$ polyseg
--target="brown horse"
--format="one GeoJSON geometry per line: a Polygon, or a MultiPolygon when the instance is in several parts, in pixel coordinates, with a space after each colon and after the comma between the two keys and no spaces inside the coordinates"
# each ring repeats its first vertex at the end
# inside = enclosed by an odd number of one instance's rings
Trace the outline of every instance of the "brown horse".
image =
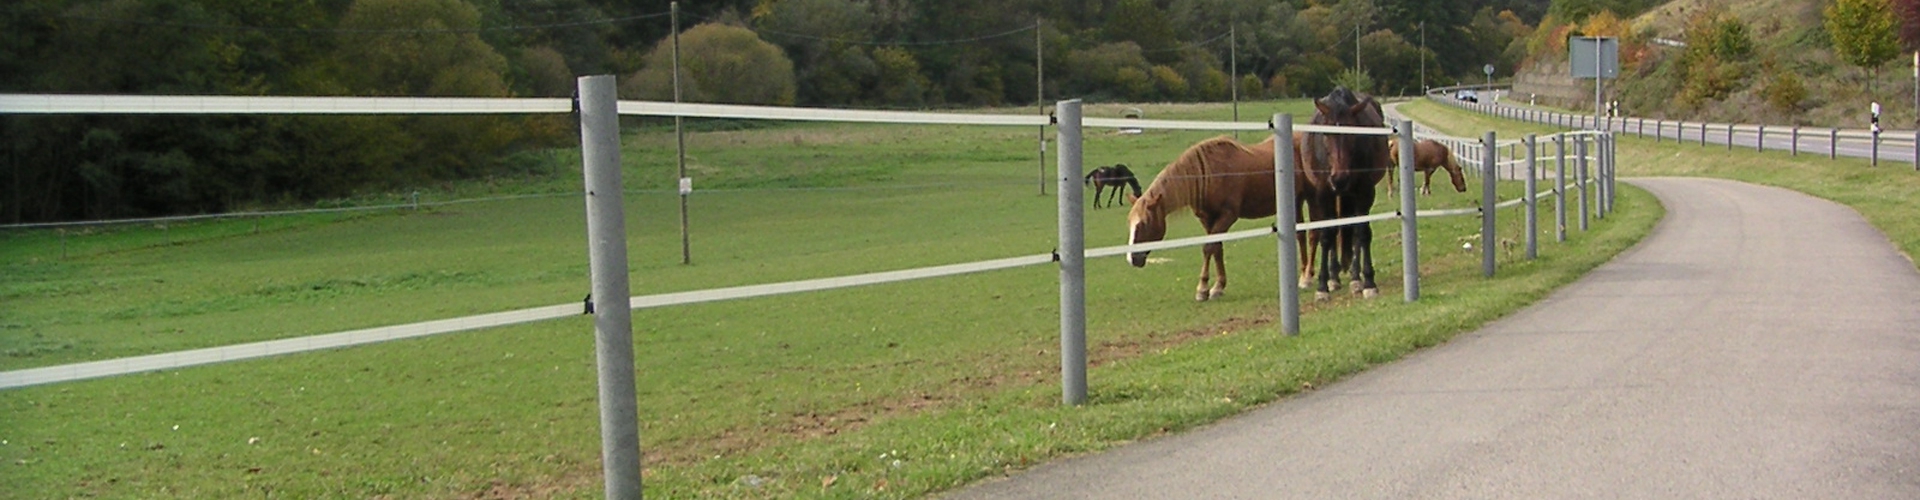
{"type": "MultiPolygon", "coordinates": [[[[1377,184],[1386,177],[1393,165],[1386,136],[1371,135],[1308,133],[1301,143],[1300,170],[1308,184],[1307,202],[1311,218],[1316,221],[1362,216],[1369,213],[1375,198],[1377,184]]],[[[1352,224],[1319,230],[1313,241],[1320,265],[1315,289],[1317,300],[1324,300],[1330,291],[1329,282],[1337,282],[1342,268],[1350,268],[1354,281],[1353,288],[1367,298],[1377,296],[1371,248],[1371,224],[1352,224]]],[[[1326,96],[1315,100],[1316,111],[1311,124],[1357,127],[1384,127],[1385,119],[1379,105],[1371,96],[1357,95],[1341,86],[1326,96]]]]}
{"type": "MultiPolygon", "coordinates": [[[[1449,148],[1437,141],[1426,139],[1415,142],[1415,171],[1426,175],[1419,192],[1423,195],[1431,195],[1431,180],[1436,170],[1444,168],[1457,192],[1465,192],[1467,188],[1461,167],[1457,164],[1449,148]]],[[[1390,171],[1387,184],[1389,194],[1393,193],[1397,186],[1394,181],[1395,175],[1390,171]]],[[[1397,139],[1389,139],[1389,153],[1397,155],[1398,149],[1397,139]]]]}
{"type": "MultiPolygon", "coordinates": [[[[1273,170],[1275,144],[1272,138],[1249,147],[1225,135],[1194,144],[1164,168],[1134,203],[1129,213],[1130,244],[1160,241],[1165,237],[1167,215],[1190,208],[1208,235],[1227,232],[1237,220],[1269,217],[1276,213],[1273,170]]],[[[1203,301],[1223,295],[1227,283],[1222,243],[1210,243],[1203,246],[1203,265],[1194,299],[1203,301]]],[[[1297,234],[1304,270],[1312,270],[1307,234],[1297,234]]],[[[1307,185],[1304,175],[1295,170],[1295,199],[1299,200],[1307,185]]],[[[1148,252],[1128,253],[1131,265],[1144,268],[1148,252]]],[[[1295,134],[1296,158],[1301,134],[1295,134]]]]}

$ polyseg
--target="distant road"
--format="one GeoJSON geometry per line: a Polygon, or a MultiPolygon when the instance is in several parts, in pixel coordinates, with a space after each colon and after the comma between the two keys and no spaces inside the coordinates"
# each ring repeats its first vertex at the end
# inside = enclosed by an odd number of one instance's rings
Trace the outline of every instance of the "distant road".
{"type": "Polygon", "coordinates": [[[1629,179],[1657,196],[1668,216],[1638,245],[1532,307],[1440,346],[1320,389],[1202,429],[1051,464],[954,493],[950,499],[1277,498],[1329,499],[1380,498],[1455,499],[1667,498],[1920,499],[1920,271],[1850,208],[1783,189],[1707,179],[1629,179]]]}

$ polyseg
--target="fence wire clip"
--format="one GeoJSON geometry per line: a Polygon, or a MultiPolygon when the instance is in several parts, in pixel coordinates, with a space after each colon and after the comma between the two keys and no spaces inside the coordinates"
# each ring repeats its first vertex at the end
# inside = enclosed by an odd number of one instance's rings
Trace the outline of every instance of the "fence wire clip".
{"type": "Polygon", "coordinates": [[[1062,259],[1058,249],[1051,250],[1051,262],[1061,262],[1062,259]]]}
{"type": "Polygon", "coordinates": [[[1050,126],[1057,126],[1059,122],[1056,112],[1050,112],[1048,113],[1049,123],[1050,126]]]}
{"type": "Polygon", "coordinates": [[[590,315],[595,314],[595,308],[591,293],[588,293],[583,300],[584,310],[583,315],[590,315]]]}

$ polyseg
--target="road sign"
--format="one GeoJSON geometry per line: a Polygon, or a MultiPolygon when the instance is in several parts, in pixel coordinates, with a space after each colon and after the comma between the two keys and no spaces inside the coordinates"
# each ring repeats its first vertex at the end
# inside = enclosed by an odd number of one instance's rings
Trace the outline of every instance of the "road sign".
{"type": "Polygon", "coordinates": [[[1569,41],[1569,56],[1571,75],[1575,78],[1617,78],[1619,71],[1618,53],[1619,49],[1618,39],[1611,37],[1571,37],[1569,41]]]}
{"type": "Polygon", "coordinates": [[[1495,66],[1491,64],[1486,64],[1483,69],[1484,73],[1488,76],[1491,76],[1495,71],[1495,66]]]}

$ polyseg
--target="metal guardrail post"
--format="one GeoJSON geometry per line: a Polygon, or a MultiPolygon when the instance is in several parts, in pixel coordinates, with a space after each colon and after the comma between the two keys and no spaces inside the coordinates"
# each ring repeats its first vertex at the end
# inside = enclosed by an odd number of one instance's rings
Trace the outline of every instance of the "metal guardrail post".
{"type": "Polygon", "coordinates": [[[604,307],[594,308],[595,342],[605,495],[609,500],[641,499],[642,493],[637,403],[631,319],[630,294],[615,76],[609,75],[580,77],[577,82],[587,216],[591,281],[589,304],[598,303],[604,307]]]}
{"type": "Polygon", "coordinates": [[[1830,147],[1830,152],[1829,156],[1830,160],[1837,159],[1838,128],[1830,128],[1830,139],[1829,143],[1830,147]]]}
{"type": "MultiPolygon", "coordinates": [[[[1415,192],[1416,157],[1413,130],[1414,126],[1412,120],[1402,120],[1399,129],[1399,168],[1401,173],[1399,181],[1401,190],[1400,209],[1402,232],[1404,302],[1417,302],[1419,295],[1419,273],[1417,207],[1415,192]]],[[[1291,289],[1288,283],[1282,282],[1283,288],[1291,289]]]]}
{"type": "Polygon", "coordinates": [[[1664,137],[1662,128],[1663,124],[1663,120],[1656,119],[1656,131],[1654,135],[1656,139],[1656,143],[1661,143],[1664,137]]]}
{"type": "Polygon", "coordinates": [[[1730,122],[1727,126],[1726,148],[1729,152],[1733,149],[1734,143],[1734,135],[1735,125],[1730,122]]]}
{"type": "Polygon", "coordinates": [[[1496,230],[1497,198],[1497,170],[1495,148],[1496,148],[1495,133],[1489,130],[1483,137],[1482,150],[1486,153],[1482,155],[1483,191],[1481,208],[1482,220],[1481,241],[1482,265],[1484,277],[1492,277],[1495,273],[1497,238],[1496,230]]]}
{"type": "Polygon", "coordinates": [[[1870,138],[1870,166],[1874,166],[1877,167],[1878,161],[1878,155],[1880,143],[1880,130],[1872,130],[1870,138]]]}
{"type": "Polygon", "coordinates": [[[1276,216],[1276,233],[1278,248],[1278,281],[1280,320],[1282,333],[1288,336],[1298,335],[1300,330],[1299,319],[1299,290],[1296,285],[1300,278],[1300,267],[1297,226],[1299,201],[1295,197],[1296,188],[1294,174],[1295,170],[1292,137],[1292,114],[1274,114],[1272,118],[1276,154],[1274,160],[1276,201],[1278,205],[1276,216]]]}
{"type": "Polygon", "coordinates": [[[1790,156],[1798,156],[1798,148],[1799,132],[1800,126],[1794,125],[1791,130],[1791,135],[1790,156]]]}
{"type": "Polygon", "coordinates": [[[1056,169],[1058,176],[1060,315],[1062,392],[1064,404],[1076,406],[1087,402],[1087,386],[1085,272],[1082,172],[1082,104],[1080,100],[1067,100],[1056,103],[1058,155],[1056,169]]]}
{"type": "Polygon", "coordinates": [[[1532,261],[1538,257],[1538,233],[1537,164],[1537,136],[1530,133],[1525,139],[1526,153],[1525,206],[1525,258],[1532,261]]]}
{"type": "Polygon", "coordinates": [[[1757,152],[1764,151],[1764,143],[1766,126],[1763,124],[1757,126],[1755,150],[1757,152]]]}

